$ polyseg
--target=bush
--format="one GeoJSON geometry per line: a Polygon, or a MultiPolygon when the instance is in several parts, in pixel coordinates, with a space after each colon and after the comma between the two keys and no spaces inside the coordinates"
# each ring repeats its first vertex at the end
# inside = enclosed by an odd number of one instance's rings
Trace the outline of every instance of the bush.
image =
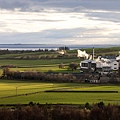
{"type": "Polygon", "coordinates": [[[1,108],[0,111],[0,119],[3,120],[119,120],[120,118],[120,106],[118,105],[110,105],[110,104],[101,108],[96,105],[98,104],[92,105],[91,105],[90,109],[88,109],[84,108],[90,104],[86,102],[85,107],[81,108],[77,107],[79,106],[71,105],[54,105],[50,105],[48,104],[44,105],[36,104],[32,102],[30,102],[29,105],[25,106],[19,105],[21,106],[15,105],[17,106],[13,109],[9,108],[1,108]]]}
{"type": "Polygon", "coordinates": [[[77,69],[78,65],[79,64],[77,64],[73,62],[69,64],[69,68],[73,70],[72,71],[77,69]]]}
{"type": "Polygon", "coordinates": [[[50,71],[49,69],[47,73],[42,72],[44,73],[41,72],[31,71],[19,72],[21,71],[10,71],[9,68],[4,68],[3,71],[2,77],[5,78],[19,79],[30,80],[44,81],[55,82],[78,82],[78,79],[72,74],[54,73],[51,69],[50,71]]]}

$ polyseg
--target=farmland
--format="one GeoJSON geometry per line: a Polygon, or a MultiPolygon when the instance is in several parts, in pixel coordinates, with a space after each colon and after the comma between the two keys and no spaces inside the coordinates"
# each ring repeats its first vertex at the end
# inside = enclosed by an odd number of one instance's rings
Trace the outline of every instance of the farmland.
{"type": "MultiPolygon", "coordinates": [[[[66,104],[86,104],[84,103],[88,102],[91,104],[102,101],[106,104],[110,103],[115,104],[120,104],[120,90],[119,85],[107,84],[95,84],[75,83],[63,83],[43,81],[42,82],[38,81],[30,80],[10,79],[6,79],[1,78],[0,81],[0,104],[16,104],[20,103],[22,104],[31,102],[44,104],[49,103],[55,104],[59,103],[66,104]],[[117,93],[113,92],[114,93],[108,91],[117,91],[117,93]],[[48,91],[50,90],[54,91],[52,92],[45,92],[48,91]],[[85,92],[78,92],[80,91],[87,91],[85,92]],[[88,91],[92,91],[94,92],[86,92],[88,91]],[[62,91],[67,91],[65,92],[60,92],[62,91]],[[99,91],[98,93],[94,91],[99,91]],[[61,91],[59,92],[55,92],[56,91],[61,91]],[[74,92],[69,92],[72,91],[74,92]],[[99,92],[102,91],[104,92],[99,92]]],[[[8,68],[12,71],[18,71],[22,72],[27,71],[46,72],[53,71],[51,72],[66,73],[79,73],[79,70],[74,71],[67,69],[69,68],[69,64],[72,62],[79,64],[82,59],[78,59],[77,57],[70,57],[76,55],[75,51],[74,50],[72,51],[68,51],[68,55],[60,58],[51,58],[51,56],[56,55],[53,57],[57,56],[57,53],[48,53],[44,52],[40,53],[38,52],[34,53],[30,52],[31,53],[15,54],[9,54],[1,55],[0,58],[0,66],[9,65],[14,65],[15,67],[8,68]],[[64,68],[60,68],[58,67],[61,62],[64,66],[64,68]],[[39,56],[35,59],[33,59],[32,55],[36,55],[39,56]],[[30,57],[26,59],[26,56],[30,57]],[[22,57],[24,59],[21,59],[21,55],[22,57]],[[44,57],[42,56],[48,56],[46,57],[42,58],[44,57]]],[[[117,54],[118,52],[118,47],[117,50],[112,49],[112,53],[110,48],[109,50],[104,49],[97,49],[97,50],[100,55],[103,53],[105,54],[104,50],[106,53],[111,55],[113,53],[117,54]],[[102,53],[100,51],[102,50],[102,53]]],[[[1,66],[0,72],[1,76],[3,73],[3,69],[1,66]]]]}
{"type": "Polygon", "coordinates": [[[91,103],[91,104],[102,101],[107,104],[109,103],[116,104],[120,104],[120,87],[117,85],[104,85],[90,84],[86,84],[68,83],[46,83],[25,81],[9,80],[0,80],[0,104],[11,104],[15,103],[16,104],[21,103],[25,104],[29,103],[31,101],[35,103],[39,103],[44,104],[49,103],[58,104],[56,103],[71,104],[84,104],[87,102],[91,103]],[[96,93],[78,92],[69,92],[70,91],[68,90],[81,91],[118,91],[118,93],[96,93]],[[47,90],[64,90],[69,91],[67,92],[44,92],[47,90]]]}
{"type": "Polygon", "coordinates": [[[80,60],[76,58],[77,59],[48,59],[34,60],[0,60],[0,66],[5,65],[11,64],[16,66],[17,67],[13,69],[13,68],[11,69],[16,70],[21,70],[19,71],[29,70],[44,71],[52,70],[56,71],[54,70],[60,70],[58,66],[58,65],[62,63],[67,66],[69,66],[67,65],[71,62],[75,62],[79,63],[80,60]]]}

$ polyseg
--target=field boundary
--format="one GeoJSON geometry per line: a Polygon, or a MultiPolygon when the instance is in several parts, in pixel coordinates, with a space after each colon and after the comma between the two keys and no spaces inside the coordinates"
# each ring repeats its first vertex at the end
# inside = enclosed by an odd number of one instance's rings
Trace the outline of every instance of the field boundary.
{"type": "Polygon", "coordinates": [[[44,92],[45,91],[39,91],[37,92],[27,93],[23,94],[19,94],[15,95],[7,96],[0,97],[0,99],[4,98],[8,98],[20,96],[24,96],[36,94],[44,92]]]}
{"type": "Polygon", "coordinates": [[[118,91],[75,91],[71,90],[73,91],[69,90],[59,90],[61,91],[55,90],[47,90],[44,92],[68,92],[81,93],[118,93],[118,91]]]}

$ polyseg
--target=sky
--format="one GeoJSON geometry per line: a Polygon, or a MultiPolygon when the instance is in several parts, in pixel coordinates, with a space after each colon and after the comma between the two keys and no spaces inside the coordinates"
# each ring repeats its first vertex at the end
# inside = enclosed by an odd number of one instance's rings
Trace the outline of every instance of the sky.
{"type": "Polygon", "coordinates": [[[81,45],[102,44],[102,45],[107,44],[117,45],[120,44],[120,0],[0,0],[0,44],[19,44],[17,43],[26,44],[57,44],[76,45],[74,44],[81,45]]]}

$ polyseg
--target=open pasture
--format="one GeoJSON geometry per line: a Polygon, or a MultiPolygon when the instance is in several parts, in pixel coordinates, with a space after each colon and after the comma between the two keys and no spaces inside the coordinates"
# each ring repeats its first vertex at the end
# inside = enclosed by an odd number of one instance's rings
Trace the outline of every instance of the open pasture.
{"type": "Polygon", "coordinates": [[[9,80],[0,80],[0,104],[12,104],[17,103],[15,104],[22,103],[27,103],[31,102],[44,104],[48,103],[52,103],[54,104],[58,103],[69,104],[84,104],[87,102],[91,103],[91,104],[102,101],[107,104],[109,103],[114,104],[120,104],[120,87],[116,85],[105,85],[87,84],[68,83],[46,83],[25,81],[9,80]],[[110,91],[115,90],[119,92],[117,93],[88,93],[70,92],[57,92],[59,93],[53,92],[43,92],[47,90],[73,90],[78,91],[82,90],[91,91],[110,91]],[[34,94],[29,94],[29,93],[33,93],[34,94]],[[12,97],[7,97],[7,96],[11,96],[12,97]],[[19,96],[16,96],[17,95],[19,96]]]}
{"type": "Polygon", "coordinates": [[[12,64],[16,66],[17,67],[36,67],[48,65],[51,66],[52,65],[56,65],[57,64],[58,65],[62,63],[65,64],[69,64],[71,62],[75,62],[79,63],[80,61],[80,60],[76,58],[77,59],[47,59],[33,60],[0,60],[0,66],[5,65],[12,64]]]}
{"type": "Polygon", "coordinates": [[[75,84],[75,86],[78,84],[60,83],[61,84],[57,83],[46,83],[38,82],[26,81],[10,80],[0,80],[0,97],[4,97],[9,96],[16,95],[16,91],[18,95],[19,94],[25,94],[35,92],[44,92],[46,90],[57,89],[61,88],[59,89],[65,88],[69,88],[70,86],[74,86],[75,84]],[[17,88],[17,92],[16,90],[17,88]]]}
{"type": "Polygon", "coordinates": [[[62,64],[67,65],[68,65],[72,62],[75,62],[79,64],[80,62],[80,60],[76,58],[77,59],[48,59],[34,60],[0,60],[0,66],[7,65],[11,64],[16,66],[18,68],[29,68],[44,67],[48,67],[46,66],[50,67],[53,66],[57,66],[62,63],[62,64]]]}
{"type": "MultiPolygon", "coordinates": [[[[45,83],[28,81],[8,80],[4,80],[0,79],[0,104],[28,103],[31,102],[38,103],[38,102],[43,104],[50,103],[57,104],[55,103],[76,104],[85,104],[86,102],[93,103],[100,102],[102,101],[107,104],[109,103],[116,104],[120,104],[120,89],[119,85],[111,85],[105,84],[107,85],[88,84],[70,83],[45,83]],[[118,91],[118,93],[92,93],[73,92],[69,92],[70,91],[68,90],[79,91],[118,91]],[[47,90],[63,90],[69,91],[67,92],[43,92],[47,90]],[[29,93],[33,93],[34,94],[29,94],[29,93]],[[12,97],[7,97],[7,96],[11,96],[12,97]]],[[[7,65],[11,64],[17,66],[14,68],[10,68],[11,71],[29,71],[46,72],[50,71],[57,72],[73,72],[73,71],[67,69],[69,64],[72,62],[78,63],[79,65],[80,61],[81,60],[76,57],[77,58],[63,59],[65,58],[55,59],[42,59],[38,60],[28,59],[19,59],[15,59],[18,58],[31,55],[40,55],[38,54],[45,55],[53,55],[53,53],[41,53],[37,52],[39,53],[34,53],[14,54],[9,54],[1,55],[0,58],[0,66],[7,65]],[[58,65],[61,64],[61,63],[65,65],[65,68],[61,69],[59,69],[58,65]],[[14,60],[9,58],[15,58],[14,60]]],[[[101,53],[101,49],[100,48],[100,52],[95,49],[97,54],[98,53],[102,54],[101,53]]],[[[0,72],[1,76],[3,71],[1,67],[0,72]]],[[[75,51],[68,51],[71,52],[76,53],[76,49],[75,51]]],[[[108,51],[102,51],[102,53],[106,53],[108,51]]],[[[114,52],[118,53],[118,50],[114,52]]],[[[75,71],[75,72],[79,72],[79,70],[75,71]]],[[[92,48],[91,50],[90,54],[91,52],[92,54],[92,48]]]]}
{"type": "MultiPolygon", "coordinates": [[[[69,70],[68,69],[68,65],[72,62],[78,63],[79,65],[80,60],[78,59],[44,59],[44,60],[42,59],[40,60],[0,60],[0,66],[7,65],[13,65],[17,66],[14,68],[10,68],[11,71],[32,71],[43,72],[47,72],[51,71],[56,72],[70,72],[70,73],[73,71],[69,70]],[[61,64],[61,62],[64,66],[64,68],[63,69],[59,69],[59,64],[61,64]]],[[[0,71],[0,75],[2,75],[2,71],[3,71],[1,67],[0,71]]],[[[80,70],[76,71],[74,72],[80,72],[78,71],[80,70]]]]}

